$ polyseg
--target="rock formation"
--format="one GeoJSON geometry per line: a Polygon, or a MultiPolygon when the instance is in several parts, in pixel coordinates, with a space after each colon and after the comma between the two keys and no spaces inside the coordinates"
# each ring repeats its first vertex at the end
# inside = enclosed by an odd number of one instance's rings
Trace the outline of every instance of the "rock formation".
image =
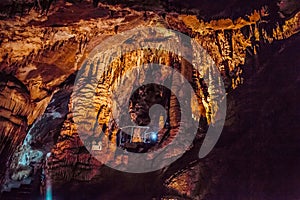
{"type": "MultiPolygon", "coordinates": [[[[288,159],[299,167],[299,159],[295,156],[299,137],[295,136],[299,128],[293,120],[299,118],[296,92],[299,87],[297,66],[299,62],[297,55],[299,40],[300,15],[298,2],[281,0],[279,4],[254,1],[249,9],[242,9],[243,1],[234,1],[224,8],[219,5],[214,7],[207,1],[203,1],[203,5],[212,9],[204,11],[197,5],[191,10],[192,3],[188,1],[182,5],[177,1],[159,1],[155,3],[129,5],[121,1],[115,2],[46,0],[24,1],[7,0],[2,2],[0,39],[0,130],[0,182],[4,189],[8,191],[9,183],[33,177],[43,169],[46,176],[52,182],[54,194],[58,198],[64,191],[64,184],[68,185],[65,200],[70,193],[75,199],[92,198],[156,199],[243,199],[247,192],[252,192],[253,198],[262,199],[282,198],[287,194],[289,199],[298,198],[297,187],[299,183],[291,173],[300,173],[275,159],[281,159],[285,163],[283,149],[292,154],[288,159]],[[147,174],[134,175],[130,174],[121,174],[104,166],[89,153],[80,139],[73,119],[72,102],[71,96],[76,75],[89,53],[102,41],[111,36],[141,26],[160,26],[181,32],[197,40],[209,54],[215,62],[221,75],[228,94],[228,110],[224,132],[218,145],[207,158],[199,161],[197,154],[204,136],[206,127],[212,120],[211,114],[212,106],[207,98],[211,94],[200,74],[193,70],[185,60],[176,55],[161,51],[137,51],[129,53],[114,61],[99,81],[96,93],[96,110],[99,124],[106,134],[110,134],[109,142],[116,141],[117,132],[110,120],[109,91],[118,80],[121,74],[138,63],[154,62],[171,66],[176,69],[176,64],[181,67],[181,71],[192,85],[198,96],[200,114],[194,118],[202,121],[201,127],[191,148],[177,162],[161,170],[147,174]],[[284,179],[283,175],[276,175],[287,169],[292,171],[286,173],[290,180],[291,191],[278,183],[284,179]],[[276,173],[275,186],[268,186],[272,181],[272,173],[276,173]],[[84,195],[77,191],[82,186],[87,191],[84,195]],[[284,120],[290,113],[292,121],[284,120]],[[288,59],[289,55],[293,55],[294,61],[288,59]],[[96,187],[103,188],[101,192],[94,189],[96,187]],[[248,180],[239,185],[237,181],[248,180]],[[125,187],[122,181],[130,183],[125,187]],[[255,186],[256,181],[263,186],[255,186]],[[260,173],[266,180],[258,177],[260,173]],[[281,139],[287,144],[280,144],[281,139]],[[276,186],[280,191],[273,191],[276,186]],[[240,11],[232,11],[233,7],[240,11]],[[139,185],[138,181],[145,182],[139,185]]],[[[142,117],[152,105],[149,99],[133,99],[130,109],[140,125],[147,124],[148,117],[142,117]]],[[[174,136],[178,115],[176,98],[160,88],[153,88],[170,97],[170,102],[160,102],[173,116],[170,120],[169,141],[174,136]]],[[[128,160],[122,156],[118,164],[128,164],[128,160]]],[[[164,138],[166,131],[160,134],[162,144],[168,140],[164,138]]],[[[192,107],[190,112],[195,112],[192,107]]]]}

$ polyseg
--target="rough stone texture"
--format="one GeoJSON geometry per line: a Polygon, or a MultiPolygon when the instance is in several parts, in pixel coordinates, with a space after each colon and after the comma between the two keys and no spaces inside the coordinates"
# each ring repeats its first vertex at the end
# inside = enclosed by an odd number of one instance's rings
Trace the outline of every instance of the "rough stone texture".
{"type": "MultiPolygon", "coordinates": [[[[228,95],[229,101],[228,110],[229,110],[227,123],[218,146],[208,160],[208,166],[222,166],[221,173],[216,177],[219,181],[214,188],[208,199],[248,199],[252,198],[259,199],[296,199],[300,196],[298,189],[300,183],[297,178],[299,175],[298,169],[300,163],[299,156],[299,124],[294,120],[299,118],[299,105],[298,101],[299,97],[296,91],[299,90],[299,58],[292,59],[287,55],[294,55],[299,49],[299,34],[298,34],[284,41],[277,42],[261,51],[261,60],[263,69],[242,86],[228,95]],[[266,55],[273,55],[267,58],[266,55]]],[[[215,169],[210,171],[214,174],[218,174],[219,167],[211,167],[215,169]]],[[[248,63],[256,62],[250,59],[248,63]]]]}
{"type": "MultiPolygon", "coordinates": [[[[249,193],[256,199],[294,199],[299,197],[298,191],[297,168],[299,164],[297,153],[299,140],[296,133],[299,128],[294,120],[299,118],[296,93],[299,84],[298,61],[297,56],[299,40],[299,14],[296,7],[281,0],[280,8],[282,20],[278,20],[274,15],[274,10],[270,5],[266,7],[254,6],[246,17],[240,15],[233,20],[225,17],[234,3],[226,8],[223,16],[217,7],[214,16],[219,19],[207,21],[199,20],[196,15],[177,14],[170,12],[163,15],[162,8],[146,12],[137,9],[101,4],[95,7],[88,1],[70,3],[59,0],[52,4],[47,3],[51,1],[24,1],[22,5],[16,1],[4,1],[8,7],[15,2],[15,10],[11,10],[11,19],[3,12],[5,20],[0,21],[1,29],[0,68],[2,73],[0,83],[1,149],[0,153],[1,165],[1,183],[10,179],[23,179],[17,174],[23,170],[22,175],[30,175],[32,169],[24,168],[17,163],[23,155],[32,150],[42,151],[43,155],[51,151],[51,155],[45,168],[55,184],[58,196],[64,192],[63,184],[68,183],[67,195],[71,194],[78,199],[84,198],[84,194],[79,194],[81,186],[89,192],[88,198],[121,198],[124,193],[132,196],[122,198],[136,199],[158,197],[185,199],[248,199],[244,196],[249,193]],[[221,73],[228,92],[229,103],[225,130],[217,147],[209,157],[199,162],[196,155],[203,134],[199,134],[192,149],[173,165],[160,171],[149,174],[137,176],[119,173],[104,167],[87,152],[77,133],[72,118],[72,110],[68,107],[72,83],[68,78],[77,71],[85,57],[96,45],[107,37],[142,25],[148,26],[157,25],[177,30],[197,39],[214,59],[221,73]],[[20,147],[25,138],[26,132],[34,137],[20,147]],[[13,172],[4,172],[8,166],[12,166],[13,172]],[[285,174],[289,179],[285,187],[281,182],[285,181],[285,174]],[[16,151],[12,165],[10,161],[14,151],[16,151]],[[104,188],[99,195],[97,187],[104,188]],[[280,21],[279,25],[274,24],[274,19],[280,21]],[[287,59],[291,54],[296,59],[287,59]],[[123,186],[122,181],[130,184],[123,186]],[[25,129],[29,125],[33,126],[29,129],[25,129]],[[34,6],[38,9],[28,9],[34,6]]],[[[97,107],[99,114],[99,123],[108,122],[109,111],[105,101],[109,97],[106,91],[115,79],[111,73],[121,73],[137,62],[135,52],[127,55],[126,59],[113,62],[107,77],[103,77],[104,83],[99,85],[99,100],[105,107],[97,107]]],[[[205,84],[201,84],[201,77],[192,70],[184,71],[199,92],[199,96],[205,97],[205,84]]],[[[205,104],[205,98],[201,102],[203,115],[208,118],[209,106],[205,104]]],[[[174,62],[176,56],[165,56],[166,64],[174,62]]],[[[37,161],[33,158],[29,158],[27,165],[37,161]]],[[[145,61],[151,60],[145,56],[145,61]]]]}
{"type": "Polygon", "coordinates": [[[32,109],[28,90],[22,83],[13,76],[5,75],[1,73],[0,76],[0,122],[1,120],[0,129],[1,133],[0,140],[1,145],[0,152],[0,165],[1,169],[0,184],[2,184],[5,177],[7,177],[6,169],[9,167],[10,160],[13,153],[16,149],[18,145],[22,142],[26,134],[27,122],[27,118],[32,111],[32,109]]]}

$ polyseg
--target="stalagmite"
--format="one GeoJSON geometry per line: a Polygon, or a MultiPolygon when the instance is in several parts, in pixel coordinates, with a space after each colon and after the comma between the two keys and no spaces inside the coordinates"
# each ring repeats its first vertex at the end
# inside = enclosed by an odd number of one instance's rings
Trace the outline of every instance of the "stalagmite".
{"type": "MultiPolygon", "coordinates": [[[[55,178],[59,179],[62,175],[67,179],[92,180],[101,164],[88,153],[80,139],[73,118],[72,108],[66,108],[65,102],[72,103],[63,93],[54,93],[66,80],[69,75],[78,70],[83,61],[93,49],[102,41],[113,34],[117,34],[135,27],[157,25],[182,32],[196,39],[214,60],[219,70],[209,74],[211,80],[215,73],[221,73],[223,80],[219,79],[219,83],[224,81],[228,93],[243,83],[243,71],[241,67],[245,64],[246,55],[254,59],[254,68],[258,70],[259,62],[259,53],[261,45],[288,38],[299,31],[299,13],[274,27],[264,15],[258,15],[259,11],[255,11],[247,17],[236,19],[228,19],[212,20],[208,22],[199,19],[194,15],[181,15],[177,13],[163,13],[161,18],[160,13],[127,9],[117,6],[107,6],[94,0],[94,5],[108,14],[98,17],[79,17],[71,15],[70,19],[61,18],[60,10],[52,9],[52,0],[36,1],[41,13],[46,12],[46,16],[35,17],[26,14],[28,5],[24,3],[19,4],[14,1],[9,10],[11,17],[21,10],[22,20],[9,19],[1,22],[0,65],[2,70],[16,77],[8,80],[1,76],[0,83],[1,90],[0,115],[2,120],[0,141],[1,145],[0,154],[0,159],[7,155],[7,160],[1,161],[1,166],[8,166],[13,152],[20,153],[16,148],[22,143],[26,133],[32,143],[43,144],[48,143],[42,148],[43,153],[51,151],[48,164],[49,170],[53,172],[55,178]],[[58,111],[46,107],[54,104],[55,109],[65,108],[58,111]],[[24,68],[27,74],[23,76],[19,71],[24,68]],[[55,94],[60,94],[62,99],[57,100],[55,94]],[[60,20],[65,21],[62,26],[56,22],[60,20]],[[26,130],[27,125],[32,125],[31,130],[26,130]],[[54,123],[55,131],[48,124],[54,123]],[[53,134],[58,137],[56,144],[53,134]],[[73,175],[74,170],[80,175],[73,175]],[[109,13],[115,14],[109,17],[109,13]]],[[[111,97],[114,87],[128,84],[129,77],[124,75],[135,66],[153,62],[176,68],[184,75],[193,86],[197,96],[202,116],[198,116],[191,110],[184,111],[191,114],[196,119],[211,123],[214,119],[214,107],[211,103],[211,99],[216,98],[211,82],[204,83],[203,74],[197,74],[186,60],[177,55],[159,50],[148,49],[130,52],[114,60],[104,54],[94,62],[87,63],[84,67],[93,74],[98,73],[93,67],[97,66],[105,68],[104,74],[100,78],[96,91],[91,91],[93,82],[89,82],[89,74],[83,74],[81,82],[80,95],[86,98],[94,98],[94,105],[86,105],[85,101],[79,102],[79,106],[83,114],[87,106],[95,108],[95,112],[99,123],[104,130],[109,139],[102,144],[115,143],[118,131],[117,123],[113,121],[111,113],[112,107],[111,97]],[[104,66],[100,63],[111,63],[110,66],[104,66]]],[[[167,100],[159,102],[168,110],[169,117],[164,132],[159,133],[159,138],[162,146],[174,138],[176,131],[170,129],[178,128],[180,119],[178,102],[175,95],[171,95],[163,89],[154,87],[154,92],[159,91],[158,99],[168,96],[167,100]]],[[[139,124],[146,124],[148,119],[142,117],[153,102],[145,98],[133,99],[128,106],[123,99],[120,105],[129,110],[133,117],[139,124]]],[[[66,15],[74,11],[79,16],[85,16],[85,12],[89,12],[90,7],[80,8],[85,2],[76,2],[76,6],[57,1],[66,15]]],[[[173,86],[175,91],[182,95],[182,77],[173,77],[173,86]]],[[[210,65],[208,56],[201,55],[201,65],[196,68],[206,68],[210,65]]],[[[135,84],[142,85],[143,70],[139,69],[135,78],[135,84]]],[[[32,147],[26,148],[27,139],[21,153],[33,154],[32,147]]],[[[142,94],[146,93],[147,87],[138,89],[142,94]]],[[[5,174],[1,168],[1,184],[5,174]]],[[[87,122],[92,120],[93,115],[88,115],[87,122]]],[[[167,77],[162,76],[159,81],[165,81],[167,77]]],[[[67,87],[58,91],[71,89],[67,87]]],[[[126,87],[130,93],[132,88],[126,87]]],[[[183,176],[193,176],[188,173],[183,176]]],[[[32,10],[31,15],[37,14],[32,10]]],[[[126,162],[125,158],[121,162],[126,162]]]]}

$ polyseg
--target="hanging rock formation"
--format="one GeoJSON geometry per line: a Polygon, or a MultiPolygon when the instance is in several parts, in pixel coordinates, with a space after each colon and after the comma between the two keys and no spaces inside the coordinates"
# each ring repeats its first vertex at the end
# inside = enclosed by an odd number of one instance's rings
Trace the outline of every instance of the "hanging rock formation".
{"type": "MultiPolygon", "coordinates": [[[[7,10],[1,12],[0,31],[0,122],[0,173],[0,184],[8,183],[12,180],[20,180],[31,175],[34,170],[33,164],[38,163],[37,168],[43,167],[52,178],[54,183],[63,183],[74,180],[74,188],[78,187],[77,181],[92,181],[90,186],[99,184],[108,177],[105,173],[118,177],[122,180],[132,181],[135,177],[116,174],[103,166],[88,153],[80,139],[73,120],[71,95],[74,77],[88,54],[105,38],[139,26],[161,26],[181,32],[197,40],[214,60],[223,79],[230,100],[226,124],[227,129],[234,134],[241,132],[240,127],[249,127],[246,122],[239,120],[249,118],[243,102],[259,102],[243,99],[254,98],[240,91],[245,87],[259,88],[265,82],[259,80],[268,78],[266,71],[270,61],[264,57],[274,44],[277,48],[271,53],[278,54],[285,51],[285,41],[298,41],[300,22],[300,15],[297,9],[298,3],[290,4],[283,0],[278,6],[262,2],[253,6],[251,10],[234,17],[228,15],[231,5],[227,9],[215,8],[213,13],[205,13],[201,17],[201,9],[188,13],[184,5],[180,12],[174,8],[176,12],[165,12],[166,7],[172,11],[172,6],[143,7],[149,11],[143,11],[139,6],[127,7],[94,2],[84,1],[65,2],[61,0],[53,1],[48,0],[28,1],[8,1],[3,1],[3,7],[7,10]],[[45,155],[51,151],[51,155],[47,160],[47,166],[43,166],[46,160],[45,155]],[[256,79],[251,77],[257,77],[259,84],[255,83],[256,79]],[[235,123],[246,123],[239,126],[235,123]],[[11,171],[5,170],[11,167],[11,171]],[[206,17],[211,14],[211,18],[206,17]]],[[[200,130],[196,141],[189,152],[179,160],[184,166],[177,164],[161,171],[155,173],[154,183],[158,185],[155,194],[160,195],[162,193],[194,199],[218,199],[226,189],[225,182],[221,180],[224,173],[229,177],[237,178],[227,170],[232,164],[234,156],[226,163],[220,155],[225,157],[236,150],[242,151],[242,146],[234,146],[228,150],[222,150],[223,137],[221,144],[208,159],[201,162],[191,155],[198,150],[204,135],[200,130]],[[214,191],[210,188],[219,189],[220,193],[214,191]],[[225,164],[223,169],[218,162],[225,164]],[[210,172],[209,167],[214,168],[210,172]]],[[[190,69],[178,56],[163,52],[136,52],[127,53],[124,57],[114,61],[99,82],[97,90],[95,112],[99,112],[98,121],[102,126],[109,123],[110,105],[107,101],[110,97],[107,91],[115,84],[125,80],[117,80],[124,72],[138,63],[154,62],[175,67],[176,63],[183,67],[182,71],[192,84],[198,96],[201,114],[195,118],[209,123],[211,107],[208,100],[209,90],[202,78],[195,70],[183,70],[190,69]]],[[[147,110],[137,103],[130,108],[138,120],[147,110]]],[[[116,131],[107,125],[106,134],[111,134],[110,141],[116,141],[116,131]]],[[[176,99],[171,97],[170,112],[176,115],[176,99]]],[[[263,110],[273,110],[268,105],[264,105],[263,110]]],[[[145,99],[140,104],[150,106],[145,99]]],[[[262,121],[269,117],[262,113],[262,121]]],[[[119,164],[129,162],[122,158],[119,164]]],[[[239,195],[243,195],[242,188],[239,188],[239,195]]],[[[252,192],[258,190],[251,185],[252,192]]],[[[176,127],[176,120],[170,123],[176,127]]],[[[273,172],[281,172],[276,167],[273,172]]],[[[229,133],[228,140],[234,137],[229,133]]],[[[170,139],[174,136],[171,130],[170,139]]],[[[256,160],[250,157],[249,162],[256,160]]],[[[284,81],[277,84],[286,84],[284,81]]],[[[293,46],[287,42],[287,46],[293,46]]]]}

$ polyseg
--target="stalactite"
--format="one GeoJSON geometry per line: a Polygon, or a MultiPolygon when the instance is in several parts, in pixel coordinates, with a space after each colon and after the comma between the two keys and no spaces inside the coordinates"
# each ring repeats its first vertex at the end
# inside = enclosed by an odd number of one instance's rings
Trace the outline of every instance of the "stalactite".
{"type": "MultiPolygon", "coordinates": [[[[283,39],[290,36],[295,33],[295,29],[299,28],[299,15],[287,22],[287,26],[279,23],[276,28],[262,24],[262,22],[257,23],[249,20],[252,16],[241,21],[246,24],[240,28],[238,23],[233,23],[228,27],[223,28],[222,20],[215,22],[215,25],[198,20],[196,28],[187,23],[182,20],[183,16],[168,14],[164,17],[160,19],[160,23],[169,28],[178,30],[196,38],[212,56],[219,68],[228,91],[235,87],[242,82],[241,75],[241,68],[247,55],[253,56],[257,63],[254,62],[257,69],[259,65],[258,61],[259,45],[263,42],[268,42],[283,39]]],[[[31,34],[26,35],[20,35],[17,31],[10,35],[4,32],[4,39],[0,45],[5,50],[5,45],[23,37],[34,45],[33,39],[38,39],[43,37],[36,47],[32,47],[28,56],[26,51],[22,54],[17,54],[16,47],[11,48],[11,52],[6,51],[2,54],[5,70],[14,71],[19,68],[25,67],[31,63],[39,63],[42,67],[37,66],[37,71],[44,67],[43,64],[53,64],[53,69],[59,66],[63,74],[75,68],[62,66],[61,60],[67,59],[71,59],[73,55],[53,61],[47,58],[61,54],[68,53],[74,49],[84,56],[94,47],[95,38],[102,34],[106,36],[99,22],[103,22],[103,27],[111,26],[109,34],[113,31],[118,32],[115,27],[124,30],[131,27],[129,21],[115,23],[110,21],[107,25],[105,17],[100,19],[84,20],[74,23],[67,24],[63,27],[37,26],[33,25],[24,31],[31,34]],[[75,35],[73,39],[53,39],[59,31],[67,34],[71,34],[75,35]],[[81,27],[88,27],[92,30],[82,32],[81,27]],[[86,51],[87,46],[90,48],[86,51]]],[[[167,55],[160,51],[149,51],[140,51],[134,52],[120,58],[117,62],[113,63],[100,79],[96,93],[95,104],[101,101],[102,105],[94,105],[98,113],[97,117],[100,124],[114,128],[114,122],[108,125],[110,119],[111,105],[109,93],[114,84],[126,84],[126,78],[122,76],[135,64],[140,65],[150,62],[154,62],[170,66],[181,67],[182,73],[190,73],[188,65],[182,58],[180,63],[179,58],[172,54],[167,55]]],[[[67,179],[76,178],[84,180],[90,180],[95,169],[97,165],[95,160],[89,156],[80,141],[72,120],[72,113],[68,113],[70,114],[64,122],[64,127],[71,130],[61,130],[59,140],[53,150],[49,165],[56,176],[63,176],[67,179]],[[80,171],[84,169],[88,172],[80,174],[79,178],[72,174],[73,167],[80,171]]],[[[199,74],[196,74],[194,69],[191,76],[187,75],[190,79],[200,100],[199,103],[202,107],[202,114],[210,112],[209,98],[210,98],[207,85],[199,74]]],[[[16,104],[7,104],[7,101],[2,101],[3,105],[23,116],[29,115],[35,109],[28,106],[24,109],[20,108],[21,102],[16,102],[16,104]]],[[[19,117],[17,120],[11,118],[11,123],[6,124],[7,128],[1,127],[1,132],[5,132],[5,136],[10,135],[21,130],[10,128],[20,123],[19,117]]],[[[3,143],[7,145],[12,142],[18,142],[22,136],[18,136],[11,141],[7,138],[4,138],[3,143]]],[[[14,15],[20,11],[20,7],[16,5],[9,11],[14,15]]],[[[176,113],[176,102],[173,95],[171,103],[171,109],[176,113]]],[[[41,10],[46,8],[46,14],[50,6],[46,5],[48,1],[44,1],[44,8],[40,7],[41,10]]],[[[116,133],[111,130],[111,142],[113,142],[116,133]]],[[[107,57],[101,57],[98,62],[106,61],[107,57]]],[[[27,8],[24,4],[21,12],[26,12],[27,8]]],[[[175,86],[180,89],[180,82],[178,81],[175,86]]],[[[203,62],[207,61],[208,57],[202,57],[203,62]]],[[[17,25],[13,29],[19,26],[22,28],[28,25],[17,25]]],[[[48,90],[44,83],[40,86],[48,90]]],[[[131,111],[136,110],[131,103],[131,111]]],[[[152,15],[148,14],[147,19],[151,19],[152,15]]],[[[109,134],[109,130],[107,129],[104,133],[109,134]]],[[[137,77],[141,77],[140,70],[137,77]]],[[[173,124],[176,128],[176,120],[173,124]]],[[[88,67],[93,64],[88,63],[88,67]]],[[[89,83],[83,81],[82,84],[89,83]]],[[[94,66],[98,65],[95,61],[94,66]]],[[[2,115],[6,114],[6,110],[2,115]]],[[[84,106],[84,101],[81,106],[84,106]]]]}
{"type": "Polygon", "coordinates": [[[1,94],[0,117],[1,125],[0,129],[2,129],[1,134],[0,141],[1,145],[0,157],[1,167],[5,167],[0,170],[1,172],[0,177],[0,183],[3,184],[5,180],[7,172],[6,166],[8,167],[14,150],[19,146],[25,136],[25,130],[27,127],[27,117],[29,113],[32,110],[28,92],[25,86],[21,84],[19,80],[14,77],[0,73],[1,81],[0,86],[1,94]]]}

